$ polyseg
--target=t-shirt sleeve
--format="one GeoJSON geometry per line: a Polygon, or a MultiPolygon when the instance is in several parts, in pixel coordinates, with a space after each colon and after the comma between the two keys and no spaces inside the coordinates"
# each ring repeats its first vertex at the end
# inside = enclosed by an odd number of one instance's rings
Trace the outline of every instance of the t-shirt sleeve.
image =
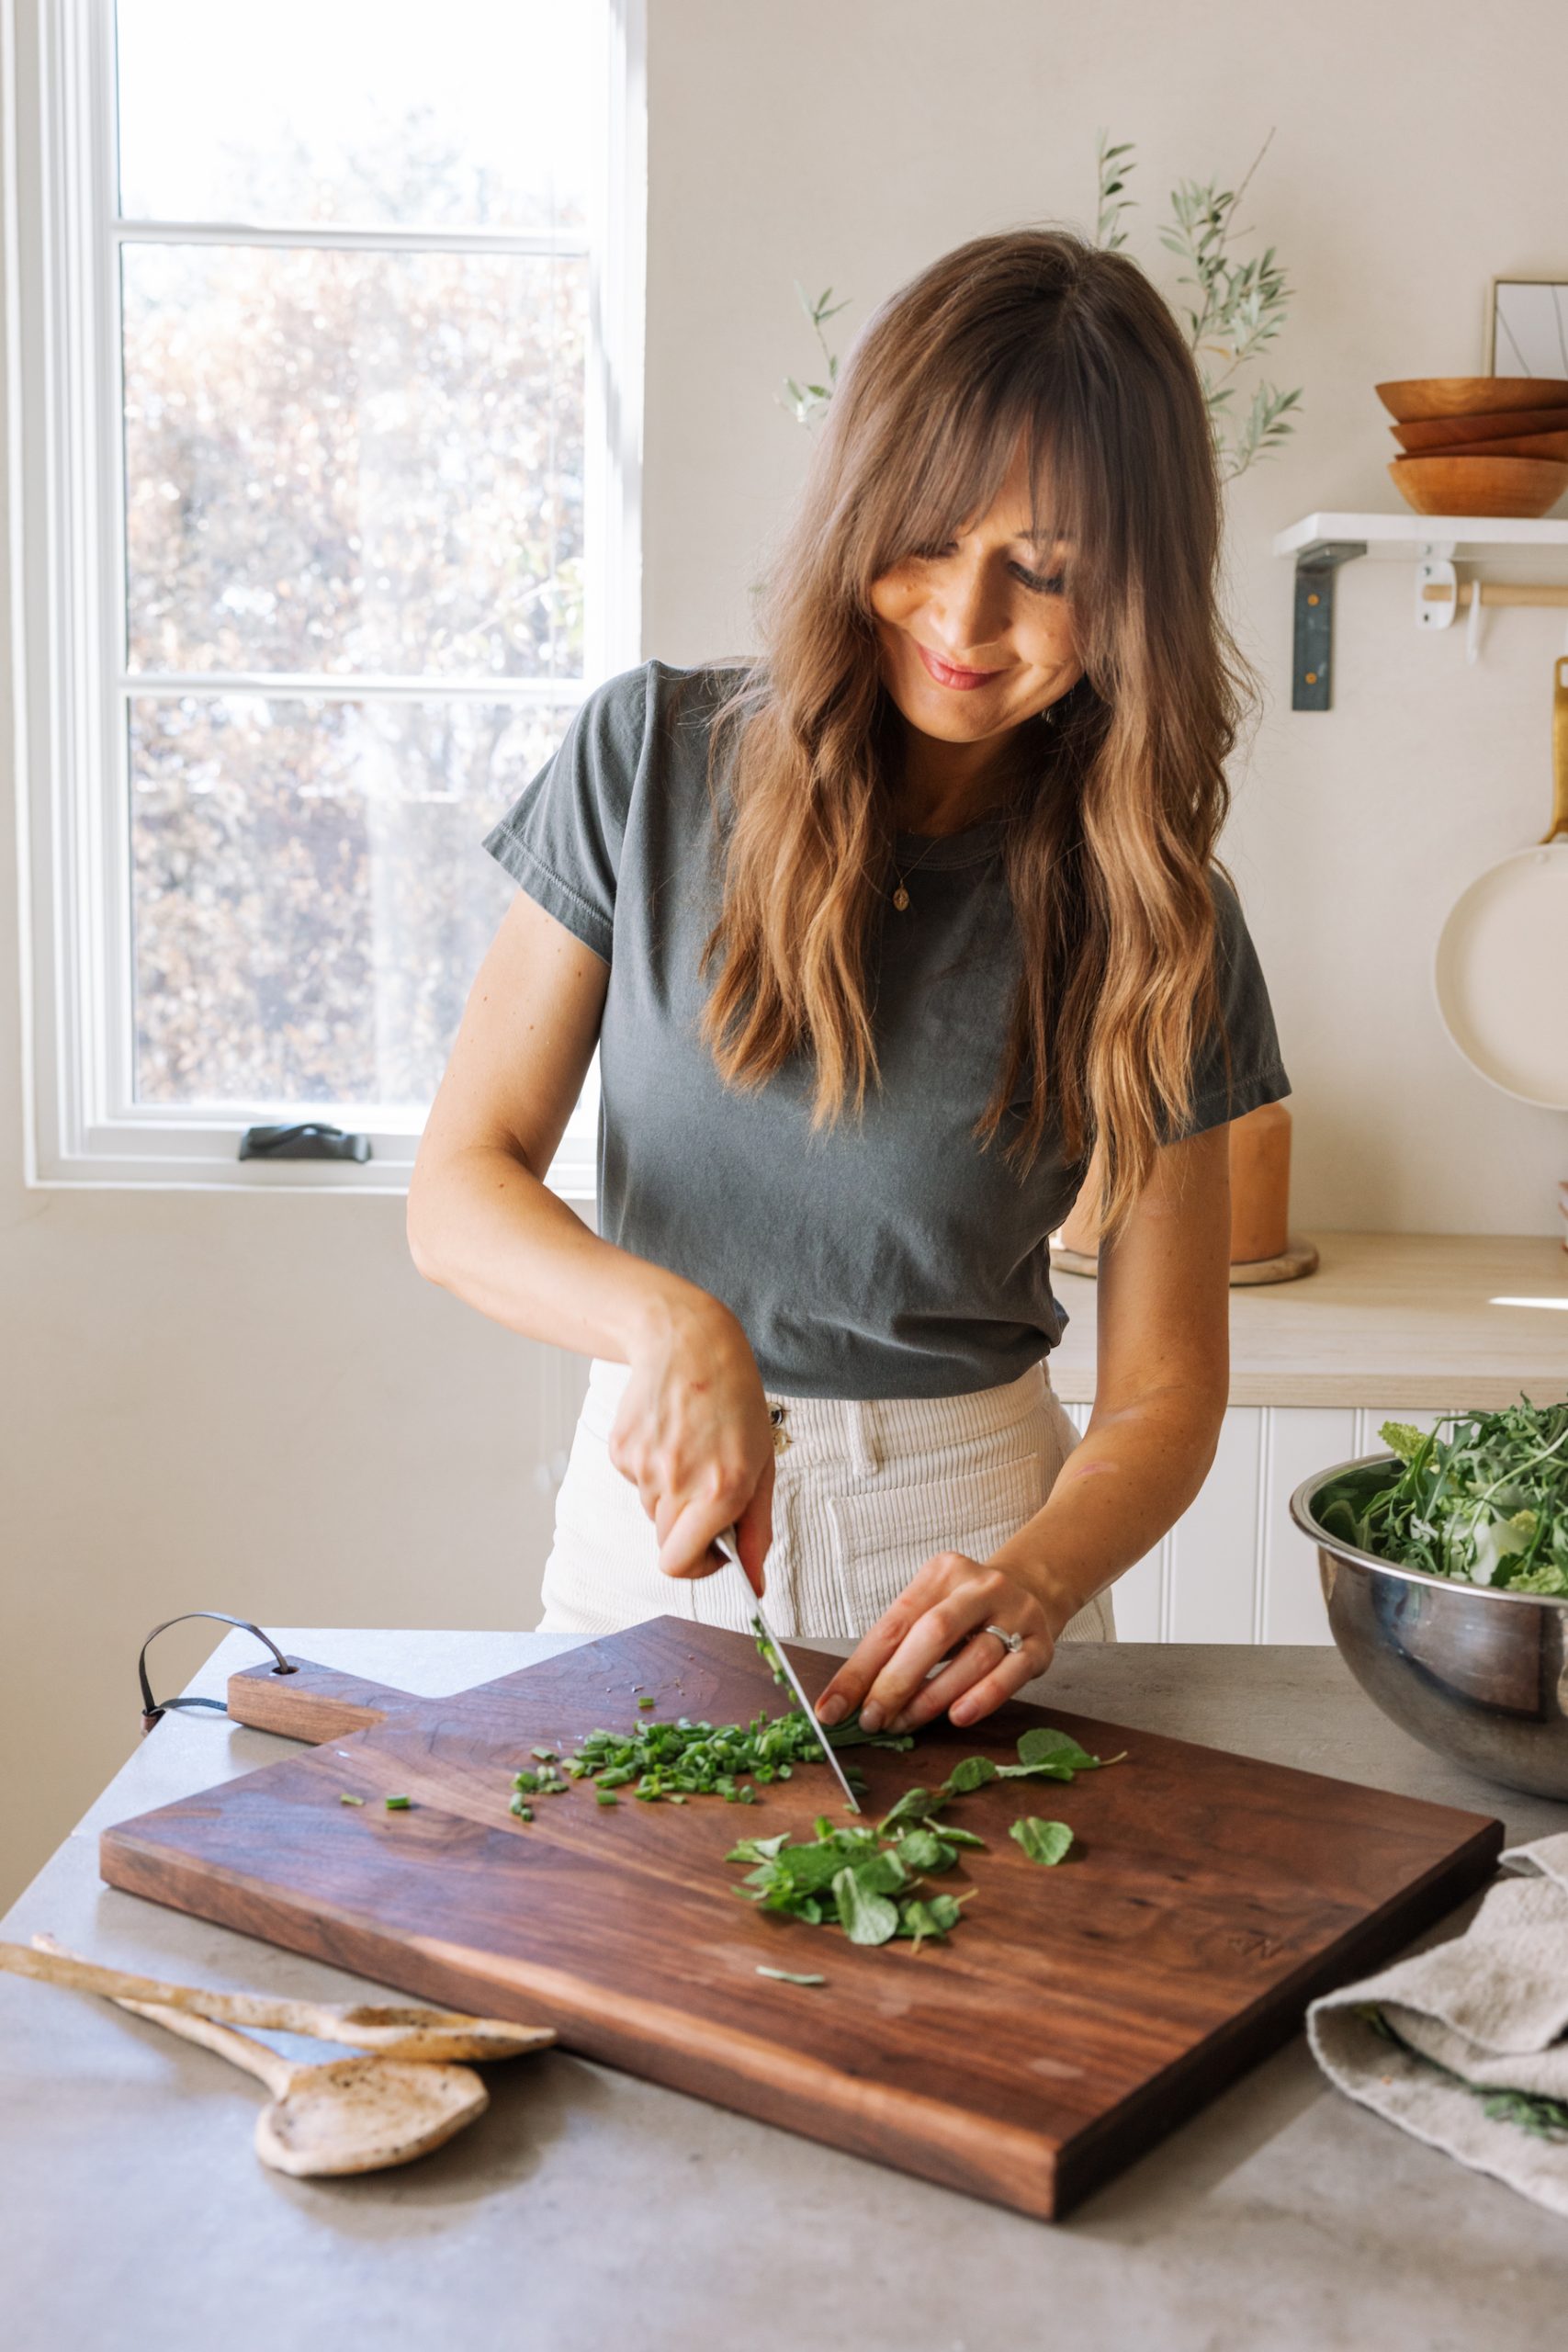
{"type": "Polygon", "coordinates": [[[592,689],[576,709],[557,749],[483,840],[482,845],[534,899],[605,962],[611,961],[617,883],[632,793],[643,763],[647,729],[648,668],[647,664],[616,674],[592,689]]]}
{"type": "Polygon", "coordinates": [[[1200,1045],[1195,1063],[1190,1107],[1186,1120],[1174,1124],[1156,1109],[1162,1142],[1192,1136],[1289,1094],[1292,1089],[1283,1064],[1266,980],[1235,892],[1213,868],[1210,877],[1218,924],[1218,985],[1223,1025],[1229,1041],[1231,1066],[1228,1088],[1221,1029],[1213,1028],[1200,1045]]]}

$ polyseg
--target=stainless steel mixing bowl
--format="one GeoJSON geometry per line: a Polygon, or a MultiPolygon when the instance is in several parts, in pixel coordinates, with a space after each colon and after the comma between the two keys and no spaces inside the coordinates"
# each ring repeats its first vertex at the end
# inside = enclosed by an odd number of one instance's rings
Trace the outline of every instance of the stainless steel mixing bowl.
{"type": "Polygon", "coordinates": [[[1315,1516],[1315,1502],[1336,1480],[1385,1464],[1391,1480],[1401,1469],[1397,1457],[1391,1453],[1356,1457],[1310,1476],[1293,1491],[1289,1508],[1293,1521],[1315,1545],[1332,1636],[1363,1690],[1390,1718],[1427,1747],[1506,1786],[1568,1801],[1568,1600],[1483,1587],[1393,1565],[1349,1544],[1324,1529],[1315,1516]]]}

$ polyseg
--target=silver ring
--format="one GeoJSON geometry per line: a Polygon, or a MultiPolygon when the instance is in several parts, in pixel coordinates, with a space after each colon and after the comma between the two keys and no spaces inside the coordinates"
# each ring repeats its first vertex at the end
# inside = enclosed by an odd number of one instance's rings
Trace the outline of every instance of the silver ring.
{"type": "Polygon", "coordinates": [[[1009,1632],[995,1624],[988,1624],[980,1630],[998,1638],[1010,1655],[1017,1655],[1024,1647],[1024,1638],[1021,1633],[1009,1632]]]}

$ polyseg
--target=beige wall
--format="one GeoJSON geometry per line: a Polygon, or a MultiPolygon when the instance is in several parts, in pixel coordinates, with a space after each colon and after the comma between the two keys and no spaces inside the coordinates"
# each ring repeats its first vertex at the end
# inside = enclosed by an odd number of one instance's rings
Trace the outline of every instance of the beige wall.
{"type": "MultiPolygon", "coordinates": [[[[682,662],[748,642],[748,593],[805,458],[805,438],[771,395],[814,359],[791,281],[850,296],[840,340],[925,258],[975,232],[1030,220],[1092,224],[1096,128],[1138,142],[1131,249],[1171,292],[1176,266],[1155,234],[1176,176],[1237,178],[1275,127],[1244,213],[1281,253],[1298,293],[1270,372],[1306,390],[1297,438],[1231,492],[1235,625],[1269,682],[1270,707],[1235,774],[1239,802],[1227,842],[1271,985],[1294,1092],[1298,1226],[1550,1232],[1568,1122],[1508,1102],[1467,1071],[1437,1026],[1426,975],[1440,914],[1470,873],[1540,833],[1547,808],[1551,661],[1564,642],[1560,615],[1503,614],[1474,671],[1460,637],[1416,639],[1406,569],[1364,563],[1342,574],[1337,709],[1314,718],[1289,712],[1290,570],[1268,553],[1273,532],[1310,509],[1391,504],[1378,378],[1481,369],[1483,289],[1495,271],[1568,272],[1562,110],[1568,26],[1560,0],[1514,0],[1506,41],[1474,51],[1472,17],[1443,0],[1264,11],[1224,0],[1197,14],[1108,0],[1093,9],[1000,1],[969,13],[924,0],[652,1],[645,650],[682,662]]],[[[28,1192],[21,1185],[20,1020],[14,958],[0,966],[0,1548],[6,1590],[0,1893],[39,1861],[135,1739],[134,1645],[156,1619],[203,1601],[275,1622],[474,1625],[531,1623],[547,1530],[549,1464],[569,1428],[579,1365],[509,1336],[420,1283],[405,1258],[400,1204],[388,1200],[28,1192]]],[[[0,822],[0,905],[14,905],[12,828],[0,822]]]]}

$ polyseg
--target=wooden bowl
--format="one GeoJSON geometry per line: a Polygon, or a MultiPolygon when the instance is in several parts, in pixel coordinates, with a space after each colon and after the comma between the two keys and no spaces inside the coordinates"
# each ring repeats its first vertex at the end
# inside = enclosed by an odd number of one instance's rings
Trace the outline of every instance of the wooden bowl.
{"type": "Polygon", "coordinates": [[[1438,455],[1397,458],[1387,469],[1402,496],[1418,513],[1436,515],[1543,516],[1568,490],[1568,462],[1537,458],[1438,455]]]}
{"type": "Polygon", "coordinates": [[[1525,458],[1532,458],[1568,462],[1568,421],[1562,428],[1467,442],[1450,450],[1426,449],[1408,453],[1393,462],[1404,465],[1440,456],[1473,458],[1495,457],[1525,458]]]}
{"type": "Polygon", "coordinates": [[[1526,409],[1568,406],[1568,379],[1482,377],[1478,378],[1404,379],[1381,383],[1374,387],[1381,400],[1398,423],[1526,409]]]}
{"type": "Polygon", "coordinates": [[[1491,442],[1503,437],[1557,431],[1568,424],[1568,418],[1562,408],[1543,407],[1531,410],[1493,411],[1470,416],[1399,422],[1390,428],[1403,449],[1413,454],[1472,448],[1476,443],[1491,442]]]}

